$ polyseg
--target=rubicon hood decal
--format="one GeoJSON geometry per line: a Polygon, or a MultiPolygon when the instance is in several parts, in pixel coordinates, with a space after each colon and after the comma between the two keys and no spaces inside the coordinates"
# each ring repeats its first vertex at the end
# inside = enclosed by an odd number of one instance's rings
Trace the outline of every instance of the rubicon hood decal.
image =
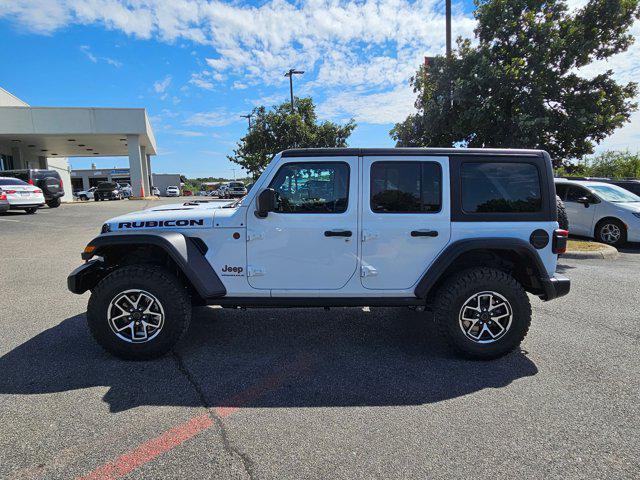
{"type": "MultiPolygon", "coordinates": [[[[198,219],[186,219],[164,220],[131,221],[127,221],[117,222],[117,228],[122,229],[156,228],[171,227],[204,227],[207,219],[202,218],[198,219]]],[[[209,227],[211,223],[209,220],[209,227]]]]}

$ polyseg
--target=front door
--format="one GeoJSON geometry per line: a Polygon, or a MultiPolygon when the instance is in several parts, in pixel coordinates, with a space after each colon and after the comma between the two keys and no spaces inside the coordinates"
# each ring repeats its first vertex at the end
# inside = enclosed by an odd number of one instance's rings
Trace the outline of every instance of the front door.
{"type": "Polygon", "coordinates": [[[280,166],[267,185],[276,191],[278,199],[277,211],[269,213],[266,218],[257,218],[251,211],[248,215],[247,268],[249,285],[255,289],[294,290],[337,290],[344,286],[354,274],[357,268],[358,157],[322,158],[315,157],[308,159],[292,159],[280,166]]]}
{"type": "Polygon", "coordinates": [[[597,200],[594,195],[582,186],[572,185],[567,189],[566,196],[564,200],[569,222],[569,231],[573,234],[588,236],[593,236],[593,223],[597,200]],[[586,197],[592,202],[587,206],[576,201],[582,197],[586,197]]]}
{"type": "Polygon", "coordinates": [[[417,283],[422,274],[449,242],[450,233],[449,170],[448,157],[364,157],[362,174],[363,197],[362,206],[362,253],[361,280],[364,287],[370,289],[408,289],[417,283]]]}

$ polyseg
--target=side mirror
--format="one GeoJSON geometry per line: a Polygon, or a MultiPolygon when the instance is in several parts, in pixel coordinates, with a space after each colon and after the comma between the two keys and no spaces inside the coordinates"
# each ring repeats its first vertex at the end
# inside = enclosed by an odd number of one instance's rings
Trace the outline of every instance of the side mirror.
{"type": "Polygon", "coordinates": [[[255,213],[256,217],[261,218],[266,218],[269,212],[277,210],[277,195],[274,189],[268,188],[261,191],[258,195],[256,201],[256,209],[255,213]]]}
{"type": "Polygon", "coordinates": [[[577,199],[577,202],[582,204],[586,207],[584,208],[588,208],[590,203],[591,203],[588,197],[581,197],[577,199]]]}

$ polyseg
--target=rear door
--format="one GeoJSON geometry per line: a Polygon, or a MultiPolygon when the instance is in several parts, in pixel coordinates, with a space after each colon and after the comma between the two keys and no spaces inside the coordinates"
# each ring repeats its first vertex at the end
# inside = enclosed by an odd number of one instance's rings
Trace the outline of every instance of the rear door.
{"type": "Polygon", "coordinates": [[[374,156],[363,158],[362,187],[363,192],[361,245],[362,259],[360,272],[362,285],[369,289],[408,289],[417,283],[424,272],[448,243],[450,238],[449,167],[448,157],[437,156],[429,157],[415,157],[374,156]]]}

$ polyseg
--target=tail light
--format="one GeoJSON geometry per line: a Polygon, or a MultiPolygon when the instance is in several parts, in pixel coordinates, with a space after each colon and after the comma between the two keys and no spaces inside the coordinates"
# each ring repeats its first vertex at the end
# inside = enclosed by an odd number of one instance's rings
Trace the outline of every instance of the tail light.
{"type": "Polygon", "coordinates": [[[63,182],[61,178],[59,181],[59,186],[62,190],[63,186],[63,182]]]}
{"type": "Polygon", "coordinates": [[[29,179],[28,182],[28,184],[33,185],[35,185],[33,179],[29,179]]]}
{"type": "Polygon", "coordinates": [[[5,193],[0,193],[0,200],[7,200],[7,197],[5,193]]]}
{"type": "Polygon", "coordinates": [[[566,252],[567,248],[568,234],[570,233],[566,230],[556,229],[553,234],[553,239],[552,252],[555,254],[562,254],[566,252]]]}
{"type": "Polygon", "coordinates": [[[14,194],[18,192],[15,190],[5,190],[3,191],[7,194],[14,194]]]}
{"type": "Polygon", "coordinates": [[[37,189],[32,192],[36,194],[41,194],[42,192],[42,190],[41,189],[37,189]]]}

